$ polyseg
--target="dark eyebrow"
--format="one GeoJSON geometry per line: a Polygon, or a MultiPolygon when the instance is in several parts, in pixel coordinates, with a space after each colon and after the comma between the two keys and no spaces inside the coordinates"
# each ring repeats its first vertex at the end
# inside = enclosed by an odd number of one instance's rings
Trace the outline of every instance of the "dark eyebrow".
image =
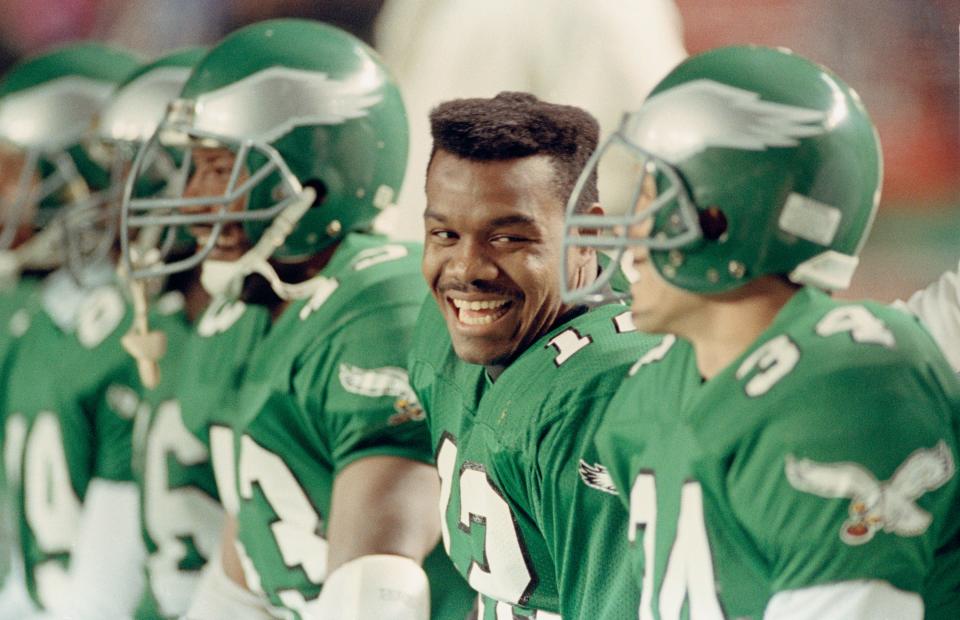
{"type": "Polygon", "coordinates": [[[537,227],[537,221],[528,216],[517,214],[494,219],[487,224],[491,228],[496,228],[516,225],[537,227]]]}
{"type": "Polygon", "coordinates": [[[423,215],[423,220],[429,219],[433,219],[443,223],[447,222],[447,218],[441,214],[428,208],[425,211],[423,215]]]}
{"type": "MultiPolygon", "coordinates": [[[[525,215],[517,214],[496,218],[485,224],[487,228],[497,228],[517,225],[524,226],[531,226],[535,227],[538,225],[535,219],[525,215]]],[[[448,218],[442,214],[428,208],[425,211],[423,216],[424,220],[431,219],[435,220],[441,223],[448,223],[448,218]]]]}

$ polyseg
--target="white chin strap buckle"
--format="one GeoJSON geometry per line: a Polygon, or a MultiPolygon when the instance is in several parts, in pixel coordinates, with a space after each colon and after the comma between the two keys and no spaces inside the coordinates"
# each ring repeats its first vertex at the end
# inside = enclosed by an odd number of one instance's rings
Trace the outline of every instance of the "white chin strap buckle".
{"type": "Polygon", "coordinates": [[[201,286],[214,298],[224,298],[235,299],[239,298],[245,277],[249,272],[245,264],[238,261],[221,261],[208,259],[203,262],[201,273],[201,286]]]}

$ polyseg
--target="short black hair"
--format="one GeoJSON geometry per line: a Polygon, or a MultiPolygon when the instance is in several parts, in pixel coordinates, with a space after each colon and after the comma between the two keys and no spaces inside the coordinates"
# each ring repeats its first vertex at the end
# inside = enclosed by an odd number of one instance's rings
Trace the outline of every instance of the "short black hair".
{"type": "MultiPolygon", "coordinates": [[[[441,149],[459,157],[475,161],[495,161],[515,159],[537,155],[545,155],[551,158],[554,167],[555,189],[559,199],[566,204],[586,163],[598,146],[599,125],[592,115],[581,108],[544,102],[532,94],[519,92],[502,92],[492,98],[455,99],[442,103],[431,111],[430,118],[433,143],[430,159],[441,149]]],[[[591,173],[578,200],[576,212],[584,212],[598,200],[597,176],[595,168],[591,173]]]]}

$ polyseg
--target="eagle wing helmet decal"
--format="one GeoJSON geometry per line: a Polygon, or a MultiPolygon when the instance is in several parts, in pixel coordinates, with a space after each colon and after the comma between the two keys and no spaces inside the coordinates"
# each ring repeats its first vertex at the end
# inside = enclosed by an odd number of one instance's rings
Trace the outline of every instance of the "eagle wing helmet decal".
{"type": "Polygon", "coordinates": [[[791,455],[786,456],[785,473],[790,484],[798,490],[827,498],[850,498],[849,516],[841,528],[840,537],[846,544],[859,545],[870,541],[878,530],[903,536],[917,536],[926,531],[932,520],[932,516],[914,503],[919,497],[940,487],[954,476],[955,466],[952,454],[945,442],[941,441],[933,448],[916,450],[900,465],[888,481],[880,482],[865,468],[855,463],[821,463],[807,459],[797,459],[791,455]]]}
{"type": "Polygon", "coordinates": [[[273,67],[254,74],[217,90],[206,93],[196,99],[195,126],[205,131],[234,137],[253,138],[271,142],[286,134],[295,127],[305,125],[338,125],[350,119],[366,116],[371,108],[383,99],[379,81],[362,73],[347,80],[337,80],[324,73],[283,67],[273,67]]]}
{"type": "Polygon", "coordinates": [[[799,139],[826,133],[827,112],[762,100],[758,93],[701,78],[656,94],[644,104],[642,111],[628,137],[639,146],[669,162],[676,164],[711,147],[760,151],[772,147],[791,147],[799,144],[799,139]]]}

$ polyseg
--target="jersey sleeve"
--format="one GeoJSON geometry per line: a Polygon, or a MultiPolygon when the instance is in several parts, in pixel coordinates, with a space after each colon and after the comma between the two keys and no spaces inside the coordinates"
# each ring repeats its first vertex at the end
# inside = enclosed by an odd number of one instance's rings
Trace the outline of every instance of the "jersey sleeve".
{"type": "Polygon", "coordinates": [[[294,389],[308,416],[319,427],[317,435],[326,443],[335,473],[360,458],[372,456],[394,456],[432,463],[428,433],[422,409],[411,387],[405,366],[416,308],[404,308],[392,316],[393,312],[382,312],[357,318],[334,336],[331,342],[312,353],[294,379],[294,389]]]}
{"type": "Polygon", "coordinates": [[[934,569],[936,552],[949,535],[957,495],[956,438],[950,421],[952,405],[935,392],[919,371],[894,364],[865,371],[854,365],[804,377],[803,399],[794,391],[783,399],[768,393],[764,407],[775,414],[771,422],[745,440],[723,476],[735,520],[743,529],[715,526],[715,536],[746,536],[770,565],[772,594],[830,583],[860,580],[882,580],[903,591],[922,593],[934,569]]]}

